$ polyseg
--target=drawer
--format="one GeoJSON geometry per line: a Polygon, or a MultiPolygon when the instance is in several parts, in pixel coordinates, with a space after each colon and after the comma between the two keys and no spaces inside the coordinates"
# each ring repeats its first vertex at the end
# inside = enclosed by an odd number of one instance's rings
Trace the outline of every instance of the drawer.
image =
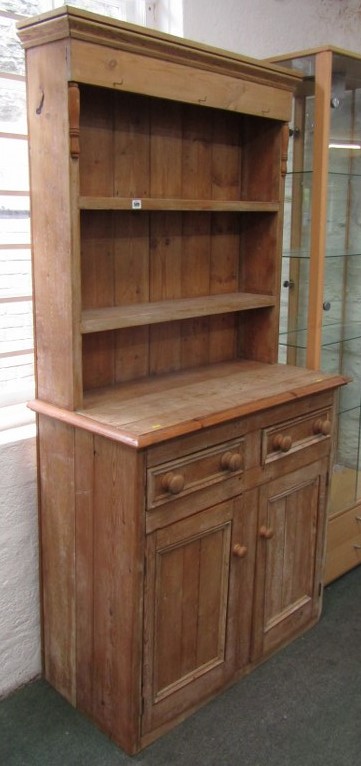
{"type": "Polygon", "coordinates": [[[355,566],[361,563],[361,511],[360,507],[356,507],[330,518],[328,526],[325,574],[325,583],[327,584],[355,566]]]}
{"type": "Polygon", "coordinates": [[[277,460],[289,454],[306,448],[313,444],[330,438],[332,431],[331,415],[332,411],[331,407],[318,410],[304,416],[289,420],[268,428],[263,429],[262,434],[262,465],[277,460]]]}
{"type": "Polygon", "coordinates": [[[147,510],[152,509],[176,499],[234,477],[242,475],[244,468],[244,439],[240,438],[176,459],[166,462],[148,469],[147,474],[147,510]]]}

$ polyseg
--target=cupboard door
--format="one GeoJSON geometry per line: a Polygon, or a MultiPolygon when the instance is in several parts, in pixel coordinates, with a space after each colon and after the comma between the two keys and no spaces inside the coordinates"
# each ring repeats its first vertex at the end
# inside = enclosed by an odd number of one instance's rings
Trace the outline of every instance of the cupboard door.
{"type": "Polygon", "coordinates": [[[256,583],[253,659],[257,659],[290,639],[318,617],[320,603],[323,548],[323,532],[325,519],[327,460],[323,460],[270,482],[261,488],[260,493],[256,583]]]}
{"type": "MultiPolygon", "coordinates": [[[[248,571],[252,556],[247,560],[248,549],[239,555],[241,547],[246,548],[241,536],[246,527],[241,521],[241,499],[237,498],[170,525],[149,535],[147,546],[147,567],[145,603],[144,697],[143,735],[157,728],[208,698],[230,680],[235,666],[235,620],[230,618],[229,604],[233,606],[239,590],[234,584],[230,572],[231,558],[234,562],[234,577],[239,580],[242,572],[248,571]],[[232,549],[237,543],[236,553],[232,555],[232,549]]],[[[246,643],[249,647],[250,611],[247,626],[242,628],[247,632],[246,643]]],[[[244,583],[251,579],[245,576],[244,583]]]]}

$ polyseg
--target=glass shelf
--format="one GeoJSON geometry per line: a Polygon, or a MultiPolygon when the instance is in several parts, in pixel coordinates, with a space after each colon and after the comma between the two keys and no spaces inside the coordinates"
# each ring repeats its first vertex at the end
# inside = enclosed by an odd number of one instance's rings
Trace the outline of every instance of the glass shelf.
{"type": "MultiPolygon", "coordinates": [[[[326,259],[335,258],[340,258],[361,257],[361,246],[358,248],[351,251],[343,249],[343,250],[338,249],[332,250],[331,248],[327,248],[325,255],[326,259]]],[[[300,249],[295,249],[291,250],[283,249],[283,259],[289,258],[306,259],[310,259],[310,250],[307,248],[300,249]]]]}
{"type": "MultiPolygon", "coordinates": [[[[328,170],[328,176],[330,180],[341,177],[348,181],[352,181],[354,179],[361,181],[361,148],[358,155],[354,158],[354,162],[355,161],[359,160],[360,166],[360,171],[358,172],[353,171],[337,170],[328,170]]],[[[286,182],[286,186],[291,183],[292,179],[295,178],[299,179],[303,177],[307,183],[311,184],[312,182],[313,170],[304,170],[300,171],[292,170],[287,172],[286,182]]],[[[361,137],[360,139],[360,146],[361,144],[361,137]]]]}
{"type": "MultiPolygon", "coordinates": [[[[361,338],[361,322],[357,322],[345,324],[338,323],[334,324],[324,325],[322,329],[322,339],[321,343],[323,347],[344,343],[361,338]]],[[[280,344],[290,346],[296,348],[307,348],[309,329],[304,328],[293,331],[280,333],[280,344]]]]}

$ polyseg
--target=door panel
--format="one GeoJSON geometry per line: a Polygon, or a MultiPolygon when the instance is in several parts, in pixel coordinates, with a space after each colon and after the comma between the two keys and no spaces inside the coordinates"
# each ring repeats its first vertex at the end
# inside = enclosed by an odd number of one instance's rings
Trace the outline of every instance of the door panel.
{"type": "Polygon", "coordinates": [[[319,590],[322,556],[322,532],[325,520],[325,481],[327,466],[326,460],[315,464],[276,480],[261,488],[260,495],[259,538],[258,542],[255,623],[253,657],[261,656],[287,640],[295,633],[317,616],[319,604],[319,590]]]}
{"type": "MultiPolygon", "coordinates": [[[[239,583],[252,584],[249,600],[252,601],[253,569],[251,578],[247,567],[253,567],[254,555],[240,557],[232,554],[236,533],[238,546],[243,544],[242,534],[250,536],[246,524],[242,520],[242,499],[239,497],[158,530],[147,537],[147,571],[145,601],[144,696],[143,734],[149,732],[210,696],[225,685],[233,676],[236,660],[235,637],[239,622],[234,610],[242,608],[245,598],[239,583]]],[[[242,628],[246,634],[243,646],[248,647],[247,661],[249,657],[251,611],[244,610],[242,628]]]]}

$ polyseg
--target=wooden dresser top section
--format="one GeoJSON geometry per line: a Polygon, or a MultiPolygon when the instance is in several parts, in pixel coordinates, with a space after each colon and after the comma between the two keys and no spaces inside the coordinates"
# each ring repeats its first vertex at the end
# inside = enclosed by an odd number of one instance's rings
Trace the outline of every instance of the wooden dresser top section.
{"type": "Polygon", "coordinates": [[[282,67],[152,30],[70,7],[64,7],[18,23],[18,33],[24,48],[38,47],[63,40],[67,48],[69,80],[175,100],[287,121],[291,115],[292,93],[303,76],[282,67]]]}
{"type": "Polygon", "coordinates": [[[248,361],[219,364],[187,371],[119,385],[112,390],[96,390],[86,395],[83,409],[76,412],[71,412],[37,400],[29,406],[38,412],[139,448],[143,448],[179,436],[196,432],[208,427],[257,413],[278,405],[297,401],[307,396],[330,390],[347,383],[348,379],[340,375],[331,375],[282,364],[271,365],[248,361]]]}

